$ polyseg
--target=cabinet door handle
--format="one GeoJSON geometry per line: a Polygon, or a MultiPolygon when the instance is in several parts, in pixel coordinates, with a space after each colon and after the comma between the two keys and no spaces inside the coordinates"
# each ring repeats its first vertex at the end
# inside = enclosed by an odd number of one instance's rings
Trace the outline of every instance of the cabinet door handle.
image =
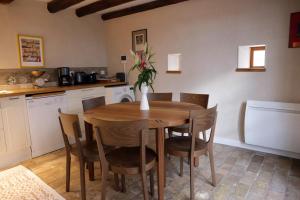
{"type": "Polygon", "coordinates": [[[82,98],[82,100],[86,100],[91,99],[96,97],[93,96],[88,96],[90,97],[86,97],[82,98]]]}
{"type": "Polygon", "coordinates": [[[16,100],[20,99],[20,97],[10,97],[9,100],[16,100]]]}
{"type": "Polygon", "coordinates": [[[93,91],[95,89],[91,88],[88,88],[90,89],[82,89],[83,92],[88,91],[93,91]]]}

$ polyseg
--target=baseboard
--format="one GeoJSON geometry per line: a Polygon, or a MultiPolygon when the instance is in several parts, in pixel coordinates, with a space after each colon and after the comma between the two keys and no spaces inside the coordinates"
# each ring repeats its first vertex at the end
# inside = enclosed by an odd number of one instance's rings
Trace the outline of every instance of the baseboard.
{"type": "Polygon", "coordinates": [[[12,166],[14,166],[19,163],[26,160],[30,160],[31,158],[31,150],[30,148],[26,148],[15,152],[8,152],[1,154],[0,155],[0,161],[1,159],[0,165],[0,169],[2,168],[6,168],[12,166]]]}
{"type": "Polygon", "coordinates": [[[249,145],[236,140],[223,138],[219,137],[215,137],[214,139],[214,143],[222,144],[230,146],[238,147],[240,148],[252,150],[261,152],[273,154],[277,155],[284,156],[292,158],[300,159],[300,154],[291,152],[274,149],[266,148],[258,146],[253,145],[249,145]]]}

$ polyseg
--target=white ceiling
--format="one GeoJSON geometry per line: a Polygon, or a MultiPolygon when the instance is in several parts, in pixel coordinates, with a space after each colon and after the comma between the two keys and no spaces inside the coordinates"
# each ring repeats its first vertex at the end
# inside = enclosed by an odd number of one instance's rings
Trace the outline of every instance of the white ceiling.
{"type": "MultiPolygon", "coordinates": [[[[149,2],[153,1],[155,0],[137,0],[124,4],[114,7],[107,9],[93,14],[102,14],[113,11],[119,10],[125,8],[131,7],[137,5],[138,5],[149,2]]],[[[84,1],[80,3],[70,7],[67,9],[76,9],[84,6],[97,1],[99,0],[84,0],[84,1]]],[[[38,0],[46,3],[52,1],[50,0],[38,0]]]]}

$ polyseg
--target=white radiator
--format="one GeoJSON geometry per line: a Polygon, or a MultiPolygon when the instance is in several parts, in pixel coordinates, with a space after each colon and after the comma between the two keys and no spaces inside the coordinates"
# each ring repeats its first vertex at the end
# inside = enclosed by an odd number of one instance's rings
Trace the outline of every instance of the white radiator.
{"type": "Polygon", "coordinates": [[[282,150],[296,153],[300,153],[300,104],[286,103],[277,102],[257,101],[247,101],[246,111],[245,116],[245,142],[248,144],[260,146],[269,148],[282,150]]]}

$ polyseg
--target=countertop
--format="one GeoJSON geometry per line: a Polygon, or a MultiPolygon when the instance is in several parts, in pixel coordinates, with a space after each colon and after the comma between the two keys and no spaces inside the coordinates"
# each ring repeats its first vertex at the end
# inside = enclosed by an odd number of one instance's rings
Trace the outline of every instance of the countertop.
{"type": "Polygon", "coordinates": [[[125,82],[116,82],[112,83],[100,83],[88,84],[69,86],[57,86],[38,88],[25,88],[9,89],[4,89],[10,93],[1,93],[1,88],[0,91],[0,98],[5,97],[17,96],[22,95],[29,95],[38,94],[49,93],[62,92],[70,90],[74,90],[81,89],[97,87],[114,86],[126,84],[125,82]]]}

